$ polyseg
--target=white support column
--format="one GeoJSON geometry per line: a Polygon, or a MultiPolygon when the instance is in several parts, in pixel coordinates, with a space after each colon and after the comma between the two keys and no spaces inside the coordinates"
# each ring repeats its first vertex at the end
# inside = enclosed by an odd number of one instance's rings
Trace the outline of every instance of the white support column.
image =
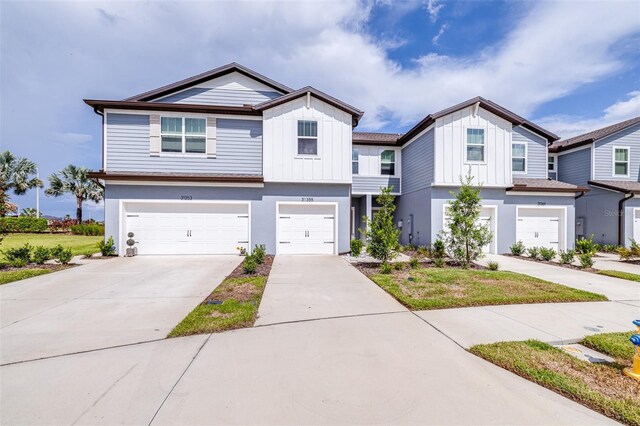
{"type": "MultiPolygon", "coordinates": [[[[367,218],[368,218],[370,222],[372,218],[372,197],[370,194],[366,195],[365,196],[365,213],[367,218]]],[[[370,226],[367,226],[367,231],[369,227],[370,226]]]]}

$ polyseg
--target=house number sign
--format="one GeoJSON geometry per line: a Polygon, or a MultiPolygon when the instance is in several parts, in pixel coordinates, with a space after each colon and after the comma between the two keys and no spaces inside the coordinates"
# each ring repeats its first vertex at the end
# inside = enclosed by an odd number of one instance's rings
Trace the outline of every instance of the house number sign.
{"type": "Polygon", "coordinates": [[[194,198],[190,195],[181,195],[180,199],[183,200],[191,200],[194,198]]]}
{"type": "Polygon", "coordinates": [[[314,200],[314,198],[312,197],[301,197],[301,201],[304,202],[313,202],[314,200]]]}

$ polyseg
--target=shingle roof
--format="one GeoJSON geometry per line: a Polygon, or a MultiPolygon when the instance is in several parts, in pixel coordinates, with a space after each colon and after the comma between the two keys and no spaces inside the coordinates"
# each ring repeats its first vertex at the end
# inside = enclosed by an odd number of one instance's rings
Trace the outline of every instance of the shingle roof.
{"type": "Polygon", "coordinates": [[[550,151],[557,152],[573,148],[587,144],[611,135],[632,126],[640,123],[640,116],[624,121],[602,128],[577,136],[567,139],[554,142],[549,148],[550,151]]]}
{"type": "Polygon", "coordinates": [[[607,180],[602,181],[590,181],[588,182],[590,185],[603,188],[621,192],[628,193],[640,194],[640,182],[634,181],[623,181],[607,180]]]}
{"type": "Polygon", "coordinates": [[[536,178],[513,178],[513,187],[506,189],[512,191],[545,192],[577,192],[588,191],[588,189],[571,184],[555,180],[536,178]]]}
{"type": "Polygon", "coordinates": [[[395,145],[402,134],[392,133],[363,132],[362,132],[353,132],[353,136],[352,136],[354,144],[375,145],[395,145]]]}

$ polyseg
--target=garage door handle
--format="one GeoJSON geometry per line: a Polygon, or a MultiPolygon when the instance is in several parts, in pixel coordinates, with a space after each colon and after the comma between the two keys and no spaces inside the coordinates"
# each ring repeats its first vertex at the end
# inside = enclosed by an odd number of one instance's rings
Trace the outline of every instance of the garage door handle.
{"type": "Polygon", "coordinates": [[[280,244],[290,244],[290,241],[280,241],[280,244]]]}
{"type": "Polygon", "coordinates": [[[280,216],[280,219],[290,219],[290,217],[286,216],[280,216]]]}
{"type": "Polygon", "coordinates": [[[239,244],[243,244],[243,243],[247,244],[250,242],[248,241],[238,241],[239,244]]]}
{"type": "Polygon", "coordinates": [[[324,219],[333,219],[333,216],[329,217],[324,217],[324,219]]]}
{"type": "Polygon", "coordinates": [[[326,241],[323,243],[328,244],[332,244],[335,242],[331,241],[326,241]]]}
{"type": "Polygon", "coordinates": [[[241,218],[247,218],[250,216],[246,215],[239,215],[236,217],[241,218]]]}

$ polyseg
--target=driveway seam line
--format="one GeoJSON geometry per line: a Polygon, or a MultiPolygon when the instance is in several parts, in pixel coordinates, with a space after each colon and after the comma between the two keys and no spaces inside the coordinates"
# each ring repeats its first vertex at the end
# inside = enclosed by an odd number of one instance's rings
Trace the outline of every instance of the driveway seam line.
{"type": "Polygon", "coordinates": [[[459,347],[465,351],[468,351],[468,349],[464,347],[464,346],[447,334],[431,323],[424,318],[414,312],[416,311],[409,310],[409,312],[422,321],[430,326],[439,333],[451,341],[459,347]]]}
{"type": "Polygon", "coordinates": [[[15,365],[25,363],[40,361],[50,359],[63,357],[95,352],[106,350],[114,349],[151,343],[168,340],[165,336],[165,338],[161,338],[141,341],[137,342],[105,347],[97,348],[86,350],[67,353],[24,360],[16,361],[0,364],[0,367],[15,365]]]}
{"type": "Polygon", "coordinates": [[[198,349],[192,358],[176,381],[160,404],[158,408],[147,425],[150,426],[153,422],[157,416],[159,412],[176,387],[182,379],[197,357],[213,335],[213,333],[210,333],[198,349]]]}
{"type": "Polygon", "coordinates": [[[406,310],[403,311],[393,311],[372,313],[356,314],[317,318],[313,318],[297,320],[285,321],[265,324],[255,325],[251,328],[259,328],[263,327],[272,326],[301,323],[334,319],[351,318],[381,315],[386,315],[393,314],[409,312],[406,310]]]}

